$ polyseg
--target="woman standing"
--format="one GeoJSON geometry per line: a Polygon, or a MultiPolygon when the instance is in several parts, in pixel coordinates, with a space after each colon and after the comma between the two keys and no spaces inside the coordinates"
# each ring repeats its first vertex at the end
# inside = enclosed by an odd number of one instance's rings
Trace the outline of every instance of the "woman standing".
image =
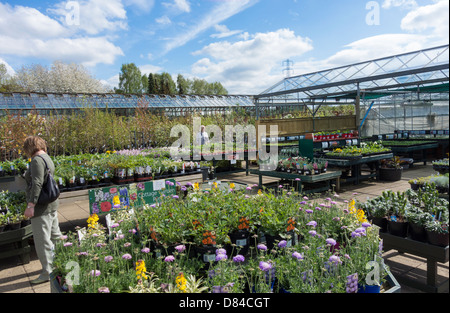
{"type": "Polygon", "coordinates": [[[48,178],[48,168],[54,176],[55,167],[53,162],[46,152],[47,148],[45,140],[37,136],[30,136],[25,139],[23,148],[25,153],[31,158],[29,169],[25,172],[25,179],[27,183],[26,198],[27,196],[27,207],[24,214],[27,217],[31,218],[31,222],[36,252],[43,268],[41,273],[37,279],[30,282],[33,284],[39,284],[49,281],[50,275],[52,271],[54,244],[62,236],[59,225],[57,210],[59,204],[58,200],[45,205],[37,204],[42,188],[48,178]]]}

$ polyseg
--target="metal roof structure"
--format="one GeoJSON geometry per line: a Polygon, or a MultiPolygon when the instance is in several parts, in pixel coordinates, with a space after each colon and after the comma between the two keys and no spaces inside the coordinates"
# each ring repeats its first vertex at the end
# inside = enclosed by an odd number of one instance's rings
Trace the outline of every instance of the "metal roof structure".
{"type": "Polygon", "coordinates": [[[131,110],[141,107],[158,110],[170,110],[174,111],[181,110],[209,110],[218,111],[227,109],[231,107],[254,107],[253,97],[249,96],[227,96],[193,95],[156,95],[116,94],[112,93],[104,94],[73,94],[51,93],[21,93],[14,92],[10,93],[0,93],[0,110],[19,111],[37,110],[42,112],[50,110],[56,112],[63,110],[77,110],[86,107],[94,107],[102,109],[107,109],[131,110]]]}
{"type": "Polygon", "coordinates": [[[404,92],[411,92],[411,88],[420,93],[422,88],[426,92],[431,92],[433,87],[438,89],[443,85],[447,87],[442,90],[448,93],[449,71],[449,45],[442,46],[396,55],[335,68],[286,78],[255,97],[256,107],[289,105],[296,104],[306,104],[318,101],[354,100],[363,93],[369,96],[377,97],[404,92]]]}

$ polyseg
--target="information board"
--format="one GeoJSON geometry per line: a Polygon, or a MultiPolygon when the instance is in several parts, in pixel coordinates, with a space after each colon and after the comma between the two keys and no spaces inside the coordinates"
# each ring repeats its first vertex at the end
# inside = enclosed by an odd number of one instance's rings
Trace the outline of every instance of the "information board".
{"type": "Polygon", "coordinates": [[[176,182],[172,179],[165,180],[161,180],[133,183],[133,184],[113,186],[89,190],[89,202],[90,214],[106,214],[120,210],[127,210],[133,207],[141,207],[145,204],[154,204],[161,195],[167,196],[176,194],[176,182]]]}

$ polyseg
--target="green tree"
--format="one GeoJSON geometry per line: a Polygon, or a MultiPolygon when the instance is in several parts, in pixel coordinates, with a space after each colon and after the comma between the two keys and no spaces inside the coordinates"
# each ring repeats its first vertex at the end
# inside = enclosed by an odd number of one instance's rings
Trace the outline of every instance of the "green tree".
{"type": "Polygon", "coordinates": [[[143,90],[143,85],[141,72],[139,68],[133,63],[123,64],[121,68],[121,72],[119,75],[119,89],[121,93],[130,94],[141,94],[143,90]]]}
{"type": "Polygon", "coordinates": [[[155,74],[149,73],[148,78],[148,94],[158,94],[158,91],[156,79],[154,75],[155,74]]]}

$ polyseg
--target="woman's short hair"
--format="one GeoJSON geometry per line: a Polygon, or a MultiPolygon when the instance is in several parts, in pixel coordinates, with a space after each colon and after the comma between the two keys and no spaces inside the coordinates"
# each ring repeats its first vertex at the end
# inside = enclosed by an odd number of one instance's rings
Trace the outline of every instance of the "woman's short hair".
{"type": "Polygon", "coordinates": [[[23,147],[24,152],[30,157],[40,150],[47,151],[47,145],[45,140],[38,136],[30,136],[25,139],[23,147]]]}

